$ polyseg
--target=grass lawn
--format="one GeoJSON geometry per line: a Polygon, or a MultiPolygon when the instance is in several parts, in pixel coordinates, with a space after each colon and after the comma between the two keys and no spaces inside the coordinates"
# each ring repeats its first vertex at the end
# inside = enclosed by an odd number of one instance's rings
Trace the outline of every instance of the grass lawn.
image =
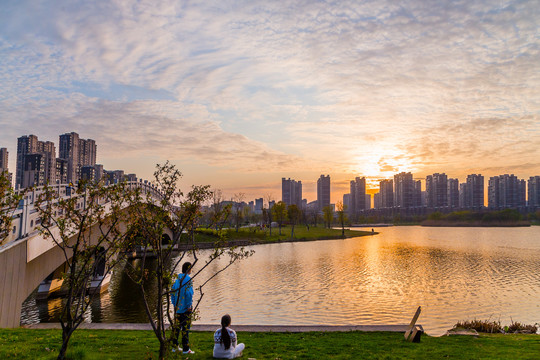
{"type": "MultiPolygon", "coordinates": [[[[240,228],[238,232],[234,229],[228,229],[224,230],[228,240],[232,241],[241,240],[248,240],[257,243],[271,243],[285,241],[291,241],[291,226],[284,226],[281,230],[281,236],[278,228],[273,228],[271,237],[268,229],[261,230],[257,228],[240,228]]],[[[321,227],[310,227],[309,230],[303,225],[296,225],[294,231],[292,241],[306,241],[313,240],[336,239],[343,238],[341,229],[330,229],[321,227]]],[[[216,234],[214,230],[208,229],[197,229],[196,241],[201,242],[212,242],[216,240],[216,234]]],[[[345,238],[372,235],[372,231],[358,231],[345,229],[345,238]]]]}
{"type": "MultiPolygon", "coordinates": [[[[540,359],[540,335],[482,335],[477,338],[467,336],[435,337],[423,336],[421,343],[415,344],[404,341],[402,333],[378,332],[346,332],[270,333],[252,333],[238,332],[239,341],[247,344],[242,359],[421,359],[540,359]]],[[[77,330],[71,340],[68,356],[73,359],[157,359],[158,342],[151,331],[121,330],[77,330]]],[[[0,329],[0,359],[54,359],[60,346],[61,330],[0,329]]],[[[212,359],[213,333],[203,332],[195,332],[190,335],[192,347],[196,354],[190,356],[174,354],[171,359],[212,359]]]]}

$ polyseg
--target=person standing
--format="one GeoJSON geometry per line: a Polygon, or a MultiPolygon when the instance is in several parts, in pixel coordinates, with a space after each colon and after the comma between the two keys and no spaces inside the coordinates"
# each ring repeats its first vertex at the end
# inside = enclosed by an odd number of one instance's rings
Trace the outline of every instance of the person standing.
{"type": "Polygon", "coordinates": [[[182,267],[182,273],[178,275],[178,277],[172,287],[171,301],[175,309],[175,325],[173,329],[173,352],[177,349],[185,354],[192,354],[195,352],[190,349],[189,340],[189,332],[191,324],[192,307],[193,295],[194,293],[192,280],[190,276],[192,268],[192,264],[189,262],[185,262],[182,267]],[[182,335],[182,348],[179,347],[178,339],[181,331],[182,335]]]}
{"type": "Polygon", "coordinates": [[[231,359],[242,356],[242,353],[245,347],[244,343],[237,344],[237,336],[235,331],[229,328],[231,321],[231,316],[227,314],[222,317],[221,322],[222,327],[216,330],[214,334],[214,342],[213,357],[218,358],[231,359]]]}

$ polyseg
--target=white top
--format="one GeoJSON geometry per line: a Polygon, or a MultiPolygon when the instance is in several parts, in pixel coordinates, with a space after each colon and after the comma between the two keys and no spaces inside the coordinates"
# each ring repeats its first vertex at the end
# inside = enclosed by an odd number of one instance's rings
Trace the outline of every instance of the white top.
{"type": "Polygon", "coordinates": [[[226,328],[229,334],[231,340],[231,344],[229,348],[225,350],[225,345],[221,341],[222,328],[220,328],[215,331],[214,336],[214,344],[213,357],[218,358],[223,358],[230,359],[234,358],[234,350],[237,345],[237,336],[235,331],[231,329],[226,328]]]}

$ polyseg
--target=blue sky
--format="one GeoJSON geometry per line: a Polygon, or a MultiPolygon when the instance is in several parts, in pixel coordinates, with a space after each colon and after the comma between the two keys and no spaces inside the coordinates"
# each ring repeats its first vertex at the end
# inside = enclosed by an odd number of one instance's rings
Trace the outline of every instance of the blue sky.
{"type": "Polygon", "coordinates": [[[401,171],[412,171],[418,179],[439,171],[462,180],[471,172],[491,176],[511,172],[522,178],[540,174],[540,7],[538,1],[244,1],[3,1],[0,23],[0,147],[7,147],[14,165],[17,137],[31,133],[58,144],[58,134],[74,131],[98,143],[98,161],[108,169],[121,168],[149,179],[156,163],[171,160],[183,171],[185,184],[210,184],[228,195],[243,191],[248,199],[271,193],[279,199],[281,176],[302,180],[307,200],[313,200],[316,180],[320,174],[331,174],[334,202],[341,197],[350,178],[367,175],[372,183],[401,171]]]}

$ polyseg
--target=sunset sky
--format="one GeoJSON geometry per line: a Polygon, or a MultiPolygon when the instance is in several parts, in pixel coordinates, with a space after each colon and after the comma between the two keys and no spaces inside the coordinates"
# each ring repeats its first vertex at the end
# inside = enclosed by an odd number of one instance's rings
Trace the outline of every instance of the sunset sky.
{"type": "Polygon", "coordinates": [[[384,1],[199,1],[46,1],[2,0],[0,16],[0,147],[8,147],[11,171],[15,172],[16,138],[30,133],[57,144],[60,133],[75,131],[82,137],[97,140],[99,161],[107,170],[122,169],[150,179],[155,165],[169,159],[184,172],[183,186],[205,183],[221,189],[227,197],[242,191],[248,201],[272,193],[275,199],[281,199],[281,177],[291,177],[304,183],[304,198],[316,200],[316,180],[322,173],[332,176],[332,202],[340,200],[354,176],[367,176],[371,184],[402,171],[411,171],[417,179],[439,171],[463,182],[467,174],[480,173],[487,177],[511,172],[523,179],[540,173],[540,5],[538,1],[384,1]]]}

